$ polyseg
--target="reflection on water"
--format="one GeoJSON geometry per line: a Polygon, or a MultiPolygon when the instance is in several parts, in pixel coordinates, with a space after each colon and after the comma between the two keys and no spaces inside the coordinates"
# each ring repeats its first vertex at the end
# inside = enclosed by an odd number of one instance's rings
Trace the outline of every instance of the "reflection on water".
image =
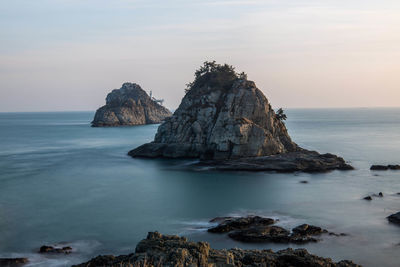
{"type": "Polygon", "coordinates": [[[400,109],[340,109],[336,110],[289,110],[287,125],[292,138],[303,147],[341,155],[356,167],[356,171],[344,172],[338,171],[322,174],[292,174],[229,172],[189,172],[170,167],[177,161],[132,159],[125,154],[131,149],[154,138],[157,125],[115,128],[91,128],[89,124],[94,113],[1,113],[0,119],[0,256],[30,256],[33,266],[63,266],[83,261],[100,253],[131,253],[139,240],[145,237],[147,232],[157,230],[164,233],[187,235],[190,239],[209,241],[215,249],[233,247],[282,249],[288,245],[264,244],[243,244],[230,240],[225,236],[206,233],[210,218],[221,216],[256,214],[280,219],[280,224],[288,228],[306,222],[321,226],[331,231],[349,233],[347,237],[325,237],[321,243],[302,245],[314,253],[336,259],[351,259],[366,266],[397,266],[397,256],[400,250],[400,228],[387,223],[386,216],[400,210],[400,171],[371,172],[368,167],[374,163],[400,163],[400,109]],[[43,244],[52,244],[68,241],[77,251],[70,255],[47,258],[37,254],[36,250],[43,244]],[[369,202],[361,200],[365,195],[382,191],[385,196],[369,202]],[[301,184],[301,180],[307,180],[309,184],[301,184]]]}

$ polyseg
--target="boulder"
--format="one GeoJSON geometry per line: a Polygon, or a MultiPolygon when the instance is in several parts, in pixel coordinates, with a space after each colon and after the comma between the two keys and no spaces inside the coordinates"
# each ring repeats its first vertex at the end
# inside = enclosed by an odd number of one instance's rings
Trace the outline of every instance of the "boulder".
{"type": "Polygon", "coordinates": [[[304,249],[298,249],[294,250],[290,248],[276,252],[269,250],[246,250],[238,249],[220,250],[212,249],[208,243],[202,242],[191,242],[183,237],[165,235],[155,232],[148,234],[147,238],[139,242],[134,253],[128,255],[114,256],[99,256],[87,262],[75,266],[84,267],[102,266],[115,267],[125,267],[132,266],[151,267],[158,266],[166,267],[174,266],[178,267],[191,266],[235,267],[250,266],[302,266],[324,267],[328,266],[333,267],[356,267],[361,266],[347,260],[338,262],[334,262],[330,259],[316,256],[309,253],[304,249]]]}
{"type": "Polygon", "coordinates": [[[398,212],[396,213],[391,215],[387,217],[388,221],[392,223],[400,225],[400,212],[398,212]]]}
{"type": "Polygon", "coordinates": [[[44,245],[45,246],[40,247],[39,252],[40,253],[59,253],[68,254],[72,252],[72,248],[68,246],[62,247],[56,247],[44,245]]]}
{"type": "MultiPolygon", "coordinates": [[[[239,217],[235,218],[229,217],[219,217],[210,221],[220,223],[216,226],[208,229],[208,232],[215,233],[228,233],[229,237],[235,240],[243,242],[264,242],[287,243],[299,243],[316,242],[320,241],[315,237],[323,234],[327,234],[328,231],[319,227],[307,224],[300,225],[292,229],[291,231],[279,226],[272,225],[277,221],[270,218],[265,218],[258,216],[250,216],[246,217],[239,217]]],[[[332,235],[336,235],[333,232],[332,235]]]]}
{"type": "Polygon", "coordinates": [[[353,168],[345,163],[343,159],[330,154],[320,155],[319,153],[305,150],[292,141],[284,123],[286,116],[281,112],[275,113],[266,97],[253,81],[248,81],[246,75],[235,73],[234,68],[227,65],[220,65],[213,62],[208,62],[196,72],[195,81],[190,84],[186,94],[177,110],[159,126],[153,142],[142,145],[132,150],[128,154],[133,157],[158,158],[197,158],[203,161],[202,164],[220,165],[220,169],[262,171],[266,170],[291,171],[323,171],[335,169],[349,170],[353,168]]]}
{"type": "Polygon", "coordinates": [[[270,218],[265,218],[258,216],[247,216],[249,217],[231,218],[233,217],[217,218],[213,219],[209,222],[219,222],[219,224],[215,227],[210,228],[209,227],[208,232],[217,233],[226,233],[234,230],[238,230],[247,228],[253,226],[265,226],[269,225],[274,224],[275,220],[270,218]]]}
{"type": "Polygon", "coordinates": [[[166,118],[172,115],[170,111],[161,105],[154,99],[149,96],[138,84],[132,83],[124,83],[120,89],[115,89],[107,95],[106,104],[97,110],[92,123],[92,127],[113,126],[125,126],[161,123],[166,118]]]}
{"type": "Polygon", "coordinates": [[[17,267],[22,266],[29,262],[27,258],[0,258],[0,266],[7,267],[17,267]]]}
{"type": "Polygon", "coordinates": [[[384,171],[385,170],[400,170],[400,165],[372,165],[370,168],[370,170],[384,171]]]}

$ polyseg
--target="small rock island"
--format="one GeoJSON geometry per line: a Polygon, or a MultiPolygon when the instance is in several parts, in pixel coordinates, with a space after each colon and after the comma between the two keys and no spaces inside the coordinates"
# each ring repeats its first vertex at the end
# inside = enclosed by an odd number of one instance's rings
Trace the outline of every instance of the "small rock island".
{"type": "Polygon", "coordinates": [[[168,109],[160,105],[158,101],[147,94],[138,84],[132,83],[124,83],[120,89],[115,89],[106,96],[106,104],[97,110],[92,123],[92,127],[119,126],[127,126],[149,124],[155,124],[160,123],[172,114],[168,109]]]}
{"type": "Polygon", "coordinates": [[[233,67],[227,64],[221,65],[214,62],[205,62],[203,66],[195,72],[195,80],[189,84],[184,97],[179,107],[172,116],[168,118],[159,127],[153,142],[145,144],[135,149],[131,150],[128,154],[133,157],[159,158],[200,158],[198,165],[210,167],[221,170],[274,171],[291,172],[296,171],[317,172],[337,169],[344,170],[354,169],[341,158],[331,154],[321,154],[303,149],[291,140],[283,120],[282,114],[275,113],[262,91],[258,89],[253,81],[249,81],[245,73],[236,73],[233,67]]]}

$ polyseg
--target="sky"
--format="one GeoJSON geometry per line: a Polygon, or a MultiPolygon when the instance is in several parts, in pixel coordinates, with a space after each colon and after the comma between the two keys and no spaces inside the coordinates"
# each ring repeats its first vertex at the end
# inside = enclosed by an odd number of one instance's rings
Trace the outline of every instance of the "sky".
{"type": "Polygon", "coordinates": [[[165,99],[164,105],[172,109],[177,108],[184,94],[185,84],[193,80],[194,71],[206,60],[215,60],[219,63],[227,63],[246,73],[266,95],[274,107],[295,108],[371,107],[385,107],[400,106],[400,0],[245,0],[172,0],[1,0],[0,11],[0,112],[29,111],[65,111],[94,110],[105,104],[105,97],[112,89],[119,88],[125,82],[136,82],[146,91],[152,90],[155,97],[165,99]]]}

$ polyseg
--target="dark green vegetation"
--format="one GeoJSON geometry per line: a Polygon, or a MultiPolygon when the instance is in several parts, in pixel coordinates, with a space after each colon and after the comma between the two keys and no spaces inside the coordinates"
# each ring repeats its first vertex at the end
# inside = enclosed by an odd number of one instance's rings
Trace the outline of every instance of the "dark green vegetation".
{"type": "Polygon", "coordinates": [[[200,88],[207,85],[212,88],[222,88],[227,90],[231,88],[234,82],[238,80],[247,80],[247,76],[244,72],[240,73],[236,73],[234,67],[230,65],[226,64],[221,65],[216,63],[216,61],[205,61],[199,69],[195,71],[195,78],[193,82],[188,83],[185,92],[188,93],[191,89],[196,88],[200,88]]]}

